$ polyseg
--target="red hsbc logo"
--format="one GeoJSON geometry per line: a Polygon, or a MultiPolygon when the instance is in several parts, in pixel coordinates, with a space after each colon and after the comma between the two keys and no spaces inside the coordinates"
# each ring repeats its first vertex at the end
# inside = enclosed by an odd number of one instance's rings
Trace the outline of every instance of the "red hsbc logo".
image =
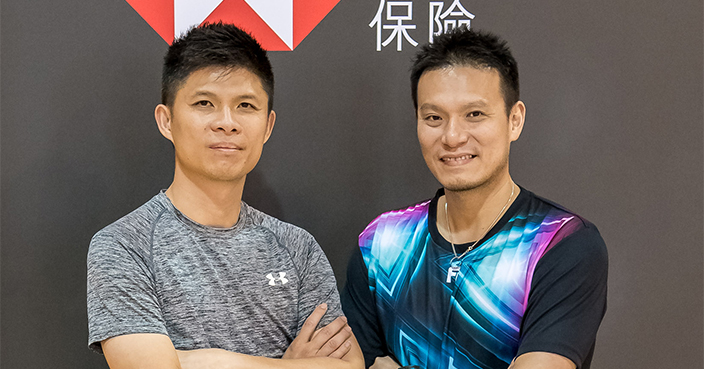
{"type": "Polygon", "coordinates": [[[294,49],[322,20],[337,4],[340,0],[126,0],[169,45],[176,35],[180,35],[192,26],[207,22],[221,21],[234,24],[251,33],[262,45],[265,49],[272,51],[289,51],[294,49]]]}

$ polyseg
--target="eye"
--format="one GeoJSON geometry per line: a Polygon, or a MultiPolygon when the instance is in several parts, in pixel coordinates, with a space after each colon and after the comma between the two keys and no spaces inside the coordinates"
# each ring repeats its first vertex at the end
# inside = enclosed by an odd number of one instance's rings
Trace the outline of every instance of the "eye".
{"type": "Polygon", "coordinates": [[[422,117],[425,124],[431,127],[437,127],[441,125],[442,121],[443,120],[441,116],[433,114],[428,114],[422,117]]]}
{"type": "Polygon", "coordinates": [[[247,109],[256,109],[256,107],[255,106],[248,102],[243,102],[239,104],[239,107],[247,109]]]}
{"type": "Polygon", "coordinates": [[[204,107],[213,106],[213,105],[210,101],[206,100],[200,100],[193,104],[195,106],[200,107],[204,107]]]}
{"type": "Polygon", "coordinates": [[[467,117],[472,118],[476,118],[480,117],[484,115],[484,113],[480,111],[471,111],[467,116],[467,117]]]}

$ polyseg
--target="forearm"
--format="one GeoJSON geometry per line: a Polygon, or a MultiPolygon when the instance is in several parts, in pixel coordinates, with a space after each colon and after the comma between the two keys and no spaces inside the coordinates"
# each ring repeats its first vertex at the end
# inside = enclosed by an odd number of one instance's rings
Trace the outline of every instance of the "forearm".
{"type": "Polygon", "coordinates": [[[556,354],[545,352],[530,352],[525,354],[524,354],[515,359],[509,367],[509,369],[575,369],[576,365],[570,360],[563,356],[556,354]]]}
{"type": "Polygon", "coordinates": [[[246,355],[227,351],[220,349],[202,349],[200,350],[178,351],[178,355],[182,369],[241,369],[246,368],[269,369],[353,369],[364,368],[364,363],[361,357],[361,352],[357,355],[356,353],[349,358],[337,359],[325,357],[320,357],[300,359],[276,359],[246,355]]]}
{"type": "Polygon", "coordinates": [[[290,345],[281,359],[276,359],[249,355],[218,349],[176,350],[182,369],[235,369],[246,368],[269,369],[364,369],[364,358],[360,347],[349,326],[345,317],[339,317],[331,323],[316,331],[319,322],[327,310],[327,304],[318,305],[304,323],[299,334],[290,345]]]}
{"type": "Polygon", "coordinates": [[[179,363],[177,352],[168,336],[159,334],[130,334],[115,337],[102,341],[101,343],[104,354],[108,364],[111,369],[182,369],[179,363]]]}

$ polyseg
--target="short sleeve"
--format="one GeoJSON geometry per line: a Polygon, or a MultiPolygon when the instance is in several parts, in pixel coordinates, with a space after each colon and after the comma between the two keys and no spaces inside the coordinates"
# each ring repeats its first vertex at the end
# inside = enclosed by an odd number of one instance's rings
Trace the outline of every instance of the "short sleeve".
{"type": "Polygon", "coordinates": [[[296,264],[300,265],[299,272],[301,280],[301,285],[299,294],[298,331],[301,329],[305,321],[318,304],[326,303],[329,308],[319,324],[319,328],[328,324],[338,317],[343,315],[336,280],[333,271],[327,258],[319,245],[311,235],[307,234],[307,238],[303,241],[307,247],[304,249],[308,252],[299,253],[304,258],[296,264]]]}
{"type": "Polygon", "coordinates": [[[356,248],[349,262],[347,273],[347,280],[341,295],[342,304],[345,313],[348,318],[348,323],[352,329],[364,355],[366,368],[371,366],[377,357],[389,356],[389,354],[379,319],[376,307],[376,299],[369,287],[368,272],[360,250],[356,248]]]}
{"type": "Polygon", "coordinates": [[[89,347],[97,352],[102,354],[101,341],[118,335],[141,333],[157,333],[166,335],[167,331],[161,313],[155,289],[152,275],[148,266],[148,258],[116,237],[101,231],[92,238],[87,258],[87,307],[89,330],[89,347]]]}
{"type": "Polygon", "coordinates": [[[588,368],[591,362],[597,331],[606,310],[608,259],[606,247],[595,226],[582,222],[574,232],[568,235],[557,234],[556,238],[561,239],[541,258],[536,267],[526,309],[521,327],[521,340],[517,356],[529,352],[541,351],[555,353],[570,359],[580,368],[588,368]]]}

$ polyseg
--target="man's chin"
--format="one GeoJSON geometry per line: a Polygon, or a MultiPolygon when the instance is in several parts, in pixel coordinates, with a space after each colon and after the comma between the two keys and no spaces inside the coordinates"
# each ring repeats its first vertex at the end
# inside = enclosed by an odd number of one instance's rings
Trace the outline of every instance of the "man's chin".
{"type": "Polygon", "coordinates": [[[237,183],[244,180],[247,174],[243,175],[241,173],[219,172],[211,172],[206,175],[207,179],[213,182],[232,183],[237,183]]]}
{"type": "Polygon", "coordinates": [[[211,168],[205,173],[208,178],[213,181],[220,182],[234,182],[236,183],[245,180],[247,175],[251,170],[247,170],[250,168],[236,167],[219,167],[211,168]]]}
{"type": "Polygon", "coordinates": [[[445,191],[457,192],[461,192],[470,191],[476,189],[482,185],[472,182],[451,182],[442,184],[445,191]]]}

